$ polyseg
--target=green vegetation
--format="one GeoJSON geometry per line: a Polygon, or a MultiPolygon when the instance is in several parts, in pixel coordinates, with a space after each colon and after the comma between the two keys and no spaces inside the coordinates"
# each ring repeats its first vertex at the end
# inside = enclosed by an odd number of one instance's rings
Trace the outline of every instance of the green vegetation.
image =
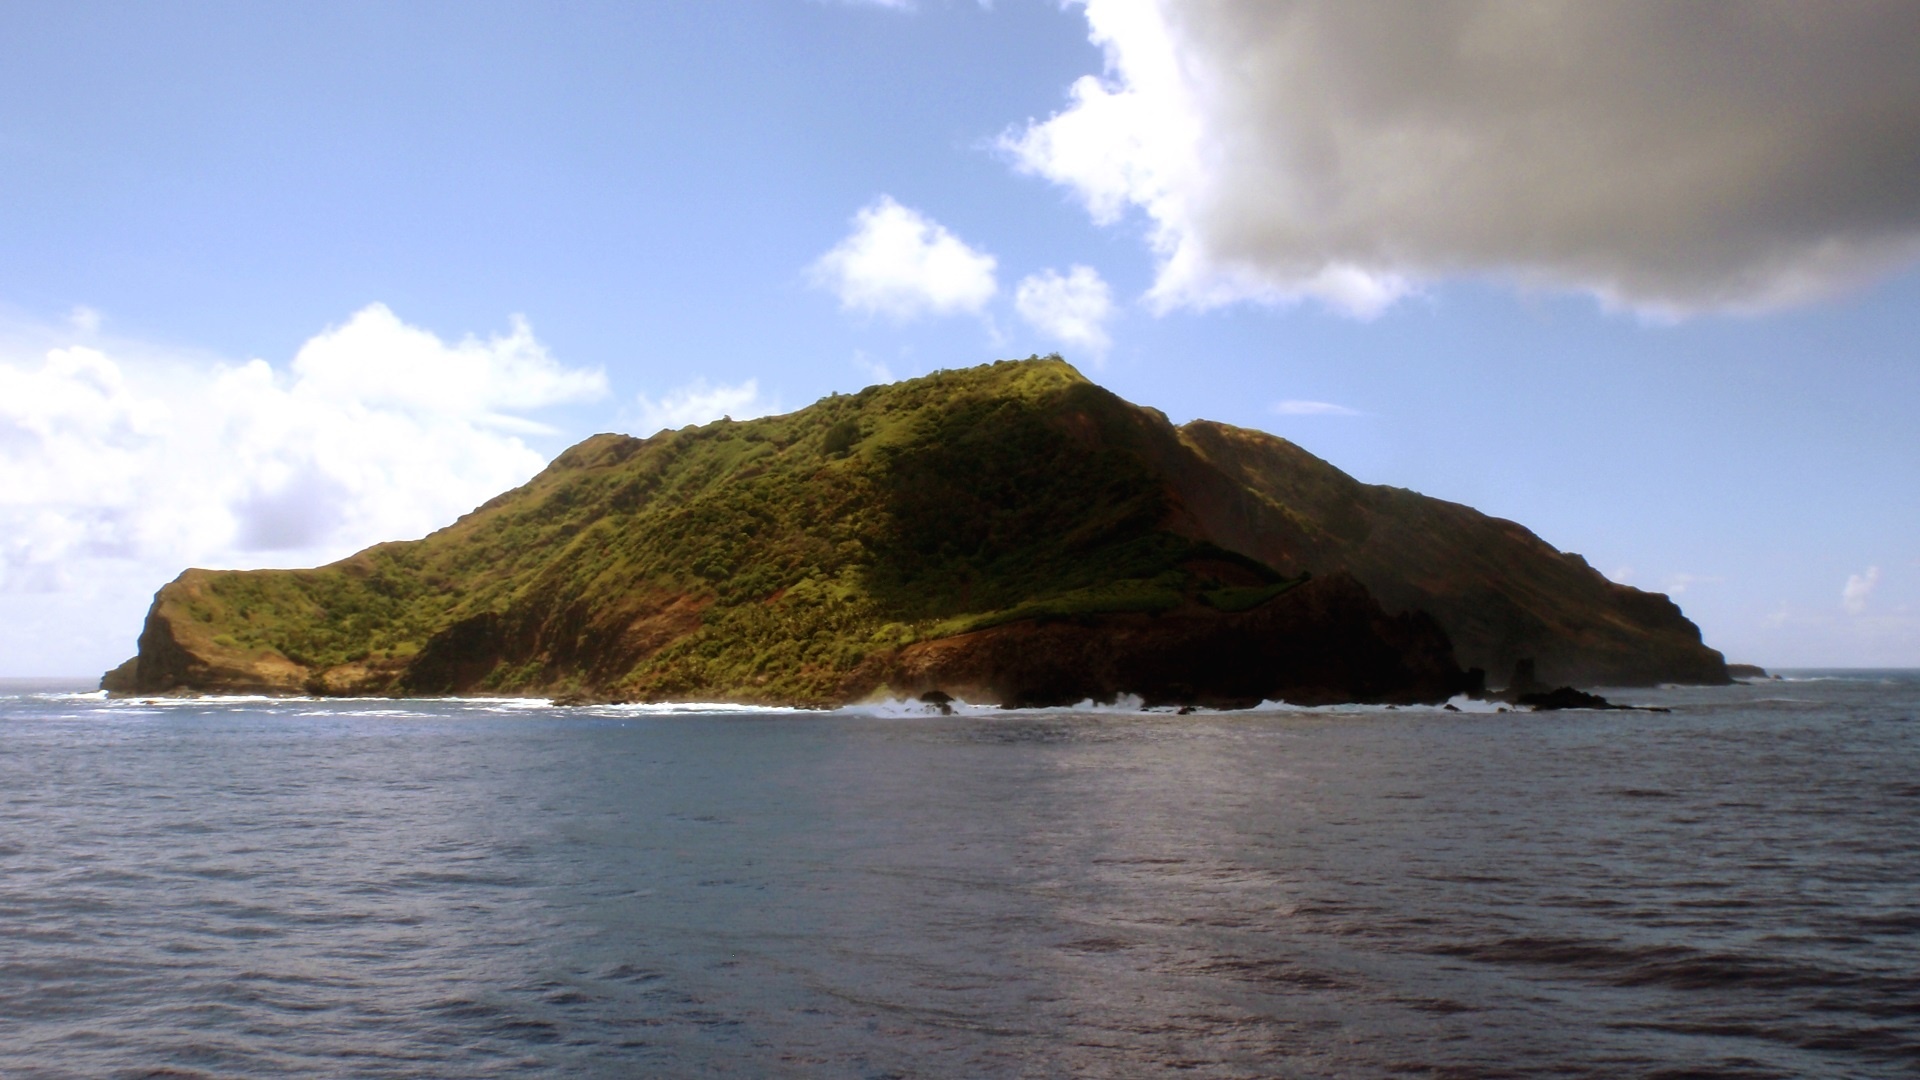
{"type": "Polygon", "coordinates": [[[1187,599],[1188,576],[1178,571],[1172,571],[1150,579],[1127,579],[1075,590],[1041,599],[1026,601],[1004,609],[947,620],[934,627],[928,636],[937,637],[970,632],[1023,619],[1068,619],[1085,616],[1134,612],[1156,614],[1175,609],[1187,599]]]}
{"type": "Polygon", "coordinates": [[[1228,587],[1206,590],[1199,594],[1200,601],[1220,611],[1231,613],[1246,611],[1272,600],[1308,579],[1303,577],[1264,585],[1228,587]]]}
{"type": "Polygon", "coordinates": [[[641,439],[599,435],[565,452],[543,474],[420,542],[384,544],[322,569],[208,574],[205,587],[168,598],[240,652],[274,651],[317,672],[353,663],[387,671],[388,683],[432,689],[430,672],[480,660],[487,669],[463,684],[505,693],[590,689],[635,697],[828,702],[862,661],[910,643],[1029,618],[1073,618],[1112,612],[1161,612],[1189,602],[1237,612],[1271,599],[1290,585],[1268,568],[1170,530],[1167,482],[1152,460],[1164,430],[1054,357],[954,371],[825,399],[797,413],[747,422],[721,421],[641,439]],[[1221,580],[1193,568],[1197,560],[1236,563],[1258,584],[1221,580]]]}

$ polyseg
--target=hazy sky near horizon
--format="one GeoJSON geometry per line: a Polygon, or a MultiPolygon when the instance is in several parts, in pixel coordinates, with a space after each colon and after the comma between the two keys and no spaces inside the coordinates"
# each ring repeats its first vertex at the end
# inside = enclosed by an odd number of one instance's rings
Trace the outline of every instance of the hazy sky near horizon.
{"type": "Polygon", "coordinates": [[[151,593],[186,566],[307,566],[445,524],[584,436],[783,411],[879,380],[1054,350],[1130,401],[1280,433],[1363,480],[1411,488],[1518,521],[1618,580],[1671,594],[1728,658],[1778,666],[1920,666],[1920,5],[1908,3],[1266,3],[1190,0],[615,3],[14,3],[0,14],[0,675],[92,674],[130,655],[151,593]]]}

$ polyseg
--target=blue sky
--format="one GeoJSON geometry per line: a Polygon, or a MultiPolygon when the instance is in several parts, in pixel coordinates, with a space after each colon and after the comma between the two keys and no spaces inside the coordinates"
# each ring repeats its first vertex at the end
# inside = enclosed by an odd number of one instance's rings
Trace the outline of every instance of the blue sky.
{"type": "Polygon", "coordinates": [[[1701,61],[1685,5],[1649,5],[1644,19],[1574,14],[1544,28],[1625,60],[1548,70],[1489,26],[1380,28],[1278,6],[1137,1],[883,4],[732,0],[708,4],[10,4],[0,10],[0,516],[0,674],[91,673],[129,655],[151,592],[185,565],[303,566],[443,524],[586,434],[791,408],[880,379],[1056,349],[1131,401],[1281,433],[1366,481],[1404,486],[1514,519],[1622,581],[1670,593],[1730,658],[1776,665],[1920,665],[1920,181],[1904,152],[1920,109],[1898,6],[1857,5],[1828,27],[1719,28],[1724,70],[1701,61]],[[1761,80],[1738,50],[1781,55],[1783,42],[1819,62],[1761,80]],[[1454,67],[1418,52],[1452,40],[1454,67]]]}

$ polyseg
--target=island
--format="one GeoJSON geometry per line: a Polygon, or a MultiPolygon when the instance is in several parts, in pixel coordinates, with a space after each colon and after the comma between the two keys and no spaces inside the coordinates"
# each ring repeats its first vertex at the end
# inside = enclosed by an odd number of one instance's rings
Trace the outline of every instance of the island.
{"type": "Polygon", "coordinates": [[[1157,410],[1127,403],[1054,356],[947,371],[827,398],[787,415],[666,430],[647,438],[598,434],[565,451],[535,478],[420,540],[384,543],[315,570],[187,571],[157,592],[134,657],[102,678],[109,692],[353,695],[531,695],[578,702],[709,701],[824,707],[893,698],[1040,707],[1134,695],[1147,704],[1241,707],[1261,702],[1441,702],[1527,660],[1544,682],[1587,685],[1729,682],[1726,663],[1668,598],[1617,584],[1515,523],[1403,489],[1361,483],[1281,437],[1204,420],[1176,426],[1157,410]]]}

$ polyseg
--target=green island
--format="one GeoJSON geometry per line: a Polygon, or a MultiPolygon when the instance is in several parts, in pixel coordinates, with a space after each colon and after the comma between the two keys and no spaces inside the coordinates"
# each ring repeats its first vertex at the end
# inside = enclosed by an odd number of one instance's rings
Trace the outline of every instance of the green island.
{"type": "Polygon", "coordinates": [[[663,431],[647,439],[597,434],[561,454],[539,475],[421,540],[385,543],[316,570],[187,571],[157,594],[135,656],[102,682],[116,693],[255,691],[294,694],[525,694],[580,701],[733,701],[819,706],[932,693],[1007,704],[1053,704],[1131,692],[1158,703],[1246,704],[1280,694],[1291,700],[1440,700],[1525,657],[1552,680],[1623,683],[1726,681],[1724,662],[1666,598],[1616,585],[1513,523],[1399,489],[1363,485],[1278,437],[1201,420],[1177,428],[1157,411],[1128,404],[1053,356],[944,372],[827,398],[788,415],[663,431]]]}

